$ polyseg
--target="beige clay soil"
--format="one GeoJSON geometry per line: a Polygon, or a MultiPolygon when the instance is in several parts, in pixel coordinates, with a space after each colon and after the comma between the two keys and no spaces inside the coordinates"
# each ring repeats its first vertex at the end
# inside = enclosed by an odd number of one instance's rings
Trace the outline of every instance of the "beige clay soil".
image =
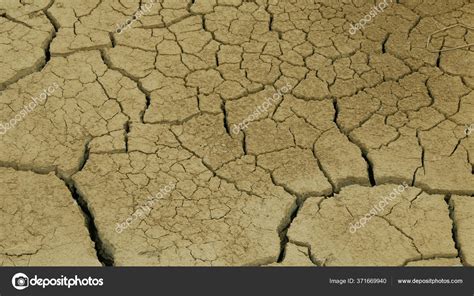
{"type": "Polygon", "coordinates": [[[131,0],[1,0],[0,5],[0,123],[4,125],[23,113],[20,121],[0,135],[0,265],[37,265],[266,266],[391,266],[474,266],[474,135],[468,127],[474,123],[474,45],[474,3],[470,0],[402,0],[392,3],[353,35],[349,27],[365,16],[378,1],[340,0],[160,0],[138,16],[129,29],[117,30],[147,1],[131,0]],[[353,234],[350,227],[403,182],[408,187],[353,234]],[[169,183],[173,189],[155,201],[151,210],[118,232],[116,223],[123,223],[169,183]],[[53,84],[58,87],[28,113],[23,108],[53,84]],[[235,127],[259,110],[244,130],[235,127]],[[262,107],[268,97],[275,98],[269,106],[262,107]]]}

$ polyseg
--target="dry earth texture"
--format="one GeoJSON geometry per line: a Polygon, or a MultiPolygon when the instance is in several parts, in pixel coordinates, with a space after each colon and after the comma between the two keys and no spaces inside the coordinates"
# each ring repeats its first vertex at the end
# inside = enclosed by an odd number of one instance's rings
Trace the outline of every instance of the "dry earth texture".
{"type": "Polygon", "coordinates": [[[474,265],[474,47],[474,0],[414,0],[382,1],[342,0],[162,0],[150,3],[145,0],[0,0],[0,266],[50,265],[251,266],[433,266],[474,265]]]}

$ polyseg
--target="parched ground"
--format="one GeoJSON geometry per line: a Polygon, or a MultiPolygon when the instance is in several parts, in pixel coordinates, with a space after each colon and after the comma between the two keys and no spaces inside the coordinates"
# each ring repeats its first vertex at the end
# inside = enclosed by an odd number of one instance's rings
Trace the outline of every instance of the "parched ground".
{"type": "Polygon", "coordinates": [[[387,1],[387,7],[374,15],[373,6],[381,1],[343,0],[163,0],[148,2],[144,0],[1,0],[0,11],[0,265],[226,266],[474,266],[474,2],[470,0],[411,0],[387,1]],[[372,11],[374,17],[363,27],[351,33],[351,27],[372,11]]]}

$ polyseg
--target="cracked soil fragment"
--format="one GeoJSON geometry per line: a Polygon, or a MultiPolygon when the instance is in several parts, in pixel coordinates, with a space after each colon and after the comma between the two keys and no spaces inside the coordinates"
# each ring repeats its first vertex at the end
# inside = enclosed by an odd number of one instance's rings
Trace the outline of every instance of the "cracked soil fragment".
{"type": "MultiPolygon", "coordinates": [[[[184,149],[168,125],[133,125],[129,140],[130,154],[92,155],[83,170],[72,177],[80,194],[87,202],[95,219],[98,231],[108,252],[112,254],[116,265],[242,265],[265,264],[277,261],[280,250],[280,241],[279,232],[288,221],[289,214],[294,207],[295,198],[273,184],[268,174],[262,170],[260,179],[248,179],[247,184],[257,181],[275,193],[271,195],[258,188],[245,188],[245,179],[252,176],[227,176],[229,181],[218,176],[204,165],[204,160],[184,149]],[[115,232],[116,224],[128,218],[137,207],[145,203],[148,196],[153,195],[159,191],[161,186],[169,183],[176,184],[174,190],[168,195],[157,201],[147,219],[136,219],[129,228],[120,233],[115,232]]],[[[237,169],[243,164],[235,163],[237,169]]]]}
{"type": "Polygon", "coordinates": [[[137,15],[145,0],[35,0],[27,1],[5,0],[0,3],[0,192],[1,228],[20,227],[17,238],[5,237],[0,265],[99,265],[90,237],[97,242],[96,250],[116,265],[279,265],[385,265],[428,266],[474,265],[472,224],[474,185],[474,135],[470,127],[474,124],[474,42],[474,4],[469,0],[443,1],[394,1],[362,29],[352,34],[349,29],[374,6],[374,1],[240,0],[156,0],[146,12],[137,15]],[[403,182],[411,186],[355,233],[350,233],[350,225],[368,213],[379,199],[403,182]],[[174,187],[139,218],[133,215],[168,183],[174,187]],[[92,218],[89,236],[73,198],[86,202],[80,206],[92,218]],[[34,108],[24,108],[51,86],[56,87],[34,108]],[[78,257],[72,260],[61,245],[70,246],[78,257]],[[70,226],[56,230],[54,222],[65,220],[70,226]],[[116,226],[133,219],[129,226],[119,233],[116,226]],[[68,184],[74,197],[59,178],[68,184]]]}
{"type": "Polygon", "coordinates": [[[453,221],[455,222],[456,228],[455,230],[460,250],[461,256],[465,264],[469,266],[474,266],[474,201],[472,196],[452,196],[450,201],[453,209],[453,221]]]}
{"type": "Polygon", "coordinates": [[[290,242],[309,246],[314,261],[326,266],[347,266],[360,265],[397,266],[403,265],[408,261],[441,257],[454,257],[458,256],[451,233],[452,225],[449,215],[448,207],[442,195],[429,195],[419,189],[410,187],[384,209],[369,220],[365,226],[351,234],[350,225],[365,216],[383,197],[388,195],[398,184],[388,184],[374,187],[364,187],[357,185],[353,185],[343,188],[340,193],[332,197],[324,199],[318,198],[311,198],[306,201],[287,232],[290,242]]]}
{"type": "Polygon", "coordinates": [[[100,266],[94,248],[94,244],[90,239],[84,216],[65,184],[53,174],[45,175],[40,175],[30,172],[24,172],[1,168],[0,173],[0,182],[2,190],[0,192],[0,240],[0,266],[100,266]]]}

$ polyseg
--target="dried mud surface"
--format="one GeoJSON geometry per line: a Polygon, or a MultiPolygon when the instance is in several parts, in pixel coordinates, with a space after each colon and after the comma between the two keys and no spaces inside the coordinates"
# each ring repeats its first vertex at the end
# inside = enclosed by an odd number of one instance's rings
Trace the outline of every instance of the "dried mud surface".
{"type": "Polygon", "coordinates": [[[379,1],[285,0],[158,0],[128,28],[117,29],[141,9],[146,0],[37,0],[29,1],[3,0],[0,4],[0,206],[0,266],[74,265],[157,266],[474,266],[474,136],[469,128],[474,122],[474,3],[470,0],[437,1],[419,0],[395,0],[353,35],[349,30],[379,1]],[[373,210],[374,205],[403,183],[405,188],[381,209],[373,210]],[[136,213],[167,185],[171,188],[138,218],[136,213]],[[367,215],[371,213],[370,221],[353,233],[349,226],[367,215]],[[24,108],[47,89],[45,99],[27,112],[24,108]],[[253,115],[253,120],[243,129],[236,128],[253,115]],[[17,117],[14,126],[5,126],[17,117]],[[128,219],[130,226],[120,228],[128,219]],[[271,96],[271,104],[263,104],[271,96]]]}

